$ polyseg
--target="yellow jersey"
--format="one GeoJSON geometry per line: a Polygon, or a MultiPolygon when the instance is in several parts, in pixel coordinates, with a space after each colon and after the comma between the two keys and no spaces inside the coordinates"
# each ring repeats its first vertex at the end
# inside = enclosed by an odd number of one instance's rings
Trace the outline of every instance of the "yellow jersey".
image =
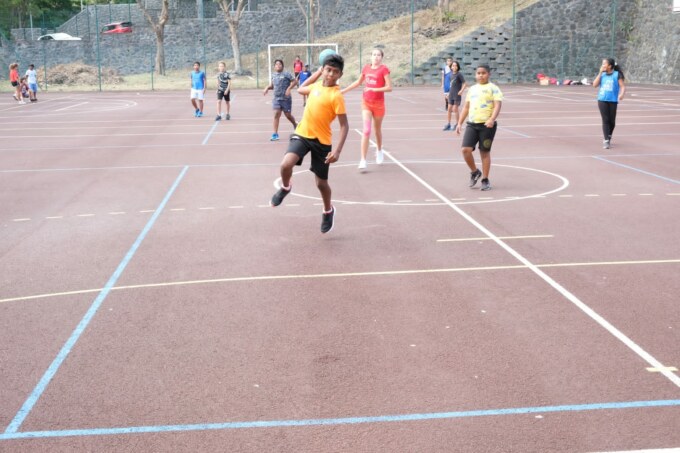
{"type": "Polygon", "coordinates": [[[308,96],[302,120],[301,120],[296,129],[296,133],[301,136],[312,139],[317,138],[321,144],[332,145],[331,124],[338,114],[346,114],[344,99],[339,86],[323,87],[323,81],[317,81],[311,86],[311,90],[308,96]]]}
{"type": "Polygon", "coordinates": [[[465,100],[470,104],[468,117],[468,121],[472,123],[484,123],[493,115],[494,101],[503,101],[503,95],[499,88],[494,84],[490,82],[484,85],[476,84],[469,89],[465,100]]]}

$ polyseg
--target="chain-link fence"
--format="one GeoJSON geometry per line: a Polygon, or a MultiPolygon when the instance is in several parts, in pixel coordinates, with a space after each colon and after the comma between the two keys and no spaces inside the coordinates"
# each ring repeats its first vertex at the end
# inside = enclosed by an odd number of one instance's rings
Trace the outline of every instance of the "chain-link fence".
{"type": "MultiPolygon", "coordinates": [[[[269,64],[267,45],[272,44],[319,42],[337,42],[346,63],[345,79],[353,80],[369,60],[374,45],[382,48],[396,85],[439,85],[445,57],[451,56],[460,62],[465,76],[472,80],[476,64],[490,64],[495,81],[504,82],[532,82],[539,72],[558,79],[587,77],[595,74],[602,58],[618,56],[625,48],[628,33],[633,26],[635,2],[620,0],[575,0],[568,2],[525,0],[482,2],[467,0],[452,3],[450,12],[437,9],[435,0],[385,1],[383,6],[367,6],[352,19],[357,25],[374,17],[400,16],[375,29],[360,29],[335,35],[330,31],[342,31],[337,23],[338,11],[331,10],[331,0],[316,1],[324,8],[311,25],[296,3],[270,0],[248,0],[238,26],[240,65],[234,58],[232,35],[227,19],[235,17],[233,12],[226,15],[217,2],[179,0],[172,2],[159,46],[159,36],[148,22],[157,23],[162,13],[162,0],[145,0],[141,6],[132,0],[115,4],[96,0],[75,11],[52,11],[35,17],[14,15],[12,21],[2,23],[2,30],[12,27],[10,33],[0,37],[0,60],[6,67],[12,61],[20,62],[22,73],[29,64],[36,65],[42,89],[109,90],[183,89],[188,87],[193,61],[200,61],[212,83],[218,61],[226,61],[229,70],[241,69],[233,85],[250,88],[262,88],[268,84],[269,64]],[[479,4],[489,4],[490,12],[482,11],[479,4]],[[482,14],[493,14],[493,19],[482,19],[482,14]],[[158,66],[164,61],[164,71],[158,66]]],[[[318,63],[304,46],[277,49],[272,58],[282,58],[290,71],[297,54],[313,69],[318,63]]]]}

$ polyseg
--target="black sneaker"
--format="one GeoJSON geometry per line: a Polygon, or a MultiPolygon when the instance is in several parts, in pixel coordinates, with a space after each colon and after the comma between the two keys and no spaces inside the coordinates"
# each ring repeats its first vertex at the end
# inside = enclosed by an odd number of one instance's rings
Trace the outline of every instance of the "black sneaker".
{"type": "Polygon", "coordinates": [[[469,187],[474,187],[479,179],[482,175],[481,171],[478,169],[473,172],[471,172],[469,187]]]}
{"type": "Polygon", "coordinates": [[[331,212],[322,214],[321,231],[322,233],[326,233],[330,232],[333,228],[334,224],[334,216],[336,211],[333,205],[331,212]]]}
{"type": "Polygon", "coordinates": [[[491,187],[490,182],[488,178],[483,178],[481,181],[481,191],[486,191],[491,190],[491,187]]]}
{"type": "Polygon", "coordinates": [[[271,206],[274,207],[279,206],[287,195],[290,193],[291,189],[287,190],[280,188],[272,197],[270,203],[271,206]]]}

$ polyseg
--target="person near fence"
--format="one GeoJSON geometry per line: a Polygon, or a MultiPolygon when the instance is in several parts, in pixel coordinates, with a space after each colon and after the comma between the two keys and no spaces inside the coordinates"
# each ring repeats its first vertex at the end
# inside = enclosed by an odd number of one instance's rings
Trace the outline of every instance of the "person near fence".
{"type": "Polygon", "coordinates": [[[224,100],[226,107],[225,119],[230,121],[230,99],[231,79],[230,75],[226,70],[226,63],[222,61],[218,63],[217,86],[217,115],[215,120],[219,122],[222,118],[222,100],[224,100]]]}
{"type": "Polygon", "coordinates": [[[301,56],[296,56],[294,61],[293,64],[293,69],[295,77],[298,78],[303,69],[303,63],[300,57],[301,56]]]}
{"type": "Polygon", "coordinates": [[[15,100],[22,104],[26,103],[22,99],[21,90],[19,76],[18,67],[19,69],[19,64],[15,62],[9,65],[9,78],[11,85],[14,89],[14,93],[13,95],[15,100]]]}
{"type": "Polygon", "coordinates": [[[441,72],[442,80],[441,86],[443,90],[445,102],[445,111],[447,112],[448,120],[447,124],[443,130],[446,131],[451,130],[450,121],[449,106],[448,97],[450,89],[451,81],[453,58],[451,57],[447,57],[446,62],[441,72]]]}
{"type": "Polygon", "coordinates": [[[283,112],[287,119],[292,123],[295,129],[298,125],[292,114],[292,103],[291,90],[297,85],[298,81],[293,74],[284,70],[284,62],[280,59],[276,59],[274,65],[274,71],[272,75],[270,83],[264,90],[263,94],[266,95],[270,89],[274,91],[274,98],[272,102],[272,107],[274,111],[273,128],[273,133],[270,140],[275,141],[279,140],[279,136],[278,131],[281,114],[283,112]]]}
{"type": "Polygon", "coordinates": [[[460,70],[460,66],[458,61],[453,61],[450,68],[452,69],[450,87],[448,99],[447,118],[447,124],[443,130],[451,130],[451,124],[452,112],[454,115],[454,127],[457,127],[459,119],[459,106],[461,105],[462,95],[467,85],[463,76],[460,70]]]}
{"type": "Polygon", "coordinates": [[[616,119],[618,103],[623,100],[626,91],[624,74],[613,58],[608,58],[603,60],[599,73],[593,82],[593,87],[599,88],[597,97],[598,105],[602,120],[603,142],[603,149],[610,149],[613,132],[616,124],[616,119]]]}
{"type": "Polygon", "coordinates": [[[367,168],[367,156],[372,124],[374,128],[377,148],[375,160],[378,165],[384,161],[383,140],[381,127],[386,111],[384,93],[392,91],[392,86],[389,69],[382,62],[384,55],[382,49],[374,48],[371,55],[371,64],[366,65],[362,70],[360,77],[354,82],[342,90],[343,95],[365,82],[362,105],[363,132],[361,142],[361,157],[358,168],[362,170],[367,168]]]}
{"type": "Polygon", "coordinates": [[[19,83],[21,94],[22,100],[25,99],[30,99],[29,89],[26,79],[27,81],[26,77],[21,77],[20,79],[20,83],[19,83]]]}
{"type": "Polygon", "coordinates": [[[37,93],[38,89],[37,78],[37,74],[34,68],[34,64],[30,64],[28,69],[25,74],[29,91],[29,98],[31,102],[37,102],[37,93]]]}
{"type": "Polygon", "coordinates": [[[496,120],[501,110],[503,95],[500,89],[494,84],[489,81],[491,72],[489,66],[482,64],[477,67],[475,76],[477,83],[470,88],[466,96],[466,101],[455,132],[460,135],[463,123],[467,117],[468,121],[462,144],[462,152],[465,162],[471,170],[469,187],[474,187],[481,176],[482,180],[481,190],[486,191],[491,189],[489,178],[491,163],[490,151],[497,128],[496,120]],[[477,168],[473,155],[474,148],[478,143],[482,165],[482,172],[477,168]]]}
{"type": "MultiPolygon", "coordinates": [[[[298,78],[299,82],[299,85],[302,86],[307,79],[312,75],[310,71],[309,70],[309,65],[305,64],[307,65],[304,65],[304,70],[300,73],[298,78]]],[[[307,96],[306,94],[302,94],[303,100],[303,107],[306,106],[307,96]]]]}
{"type": "Polygon", "coordinates": [[[329,233],[334,226],[335,210],[331,200],[331,188],[328,182],[328,176],[330,164],[337,162],[347,137],[349,129],[344,98],[337,83],[343,74],[344,60],[339,54],[333,54],[324,60],[323,65],[298,89],[298,93],[309,95],[309,101],[302,118],[290,140],[289,146],[280,167],[281,187],[272,197],[270,203],[274,207],[279,206],[292,189],[291,181],[293,170],[296,165],[301,165],[306,154],[311,153],[311,171],[315,176],[316,185],[321,195],[324,209],[322,214],[321,233],[329,233]],[[331,124],[337,117],[340,127],[340,135],[336,148],[332,150],[332,135],[331,124]]]}
{"type": "Polygon", "coordinates": [[[193,66],[193,70],[190,75],[191,83],[191,103],[195,110],[194,115],[196,117],[203,117],[204,97],[207,85],[205,72],[200,70],[200,62],[196,61],[193,66]]]}

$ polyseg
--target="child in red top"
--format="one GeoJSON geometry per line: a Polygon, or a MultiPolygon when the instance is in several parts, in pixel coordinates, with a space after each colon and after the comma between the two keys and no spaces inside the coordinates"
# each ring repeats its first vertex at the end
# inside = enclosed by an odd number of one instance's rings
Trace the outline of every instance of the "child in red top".
{"type": "Polygon", "coordinates": [[[343,94],[355,88],[365,82],[362,105],[363,131],[361,146],[361,159],[358,168],[364,170],[367,166],[366,160],[371,130],[371,123],[375,128],[375,135],[377,147],[376,154],[376,163],[381,164],[385,158],[382,146],[382,134],[381,127],[385,112],[384,93],[392,91],[392,87],[389,69],[381,63],[384,55],[382,50],[375,48],[371,54],[372,64],[364,66],[360,78],[341,91],[343,94]]]}
{"type": "Polygon", "coordinates": [[[12,87],[15,89],[14,97],[20,104],[24,104],[21,92],[21,87],[19,81],[19,71],[18,73],[19,64],[15,62],[9,65],[9,76],[12,87]]]}

